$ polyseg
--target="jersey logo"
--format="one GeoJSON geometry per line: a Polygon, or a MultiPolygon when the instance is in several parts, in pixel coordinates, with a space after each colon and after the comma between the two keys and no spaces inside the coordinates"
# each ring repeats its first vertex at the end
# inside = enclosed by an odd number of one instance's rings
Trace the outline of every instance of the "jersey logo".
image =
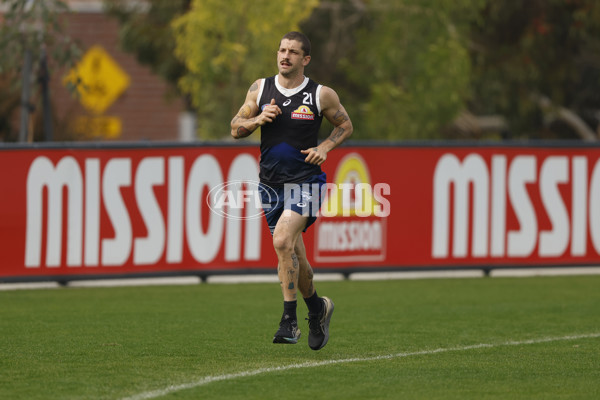
{"type": "Polygon", "coordinates": [[[313,112],[310,109],[310,108],[304,105],[300,105],[296,110],[291,113],[291,117],[292,119],[305,120],[314,120],[315,116],[313,112]]]}
{"type": "Polygon", "coordinates": [[[283,104],[283,106],[287,106],[291,103],[291,99],[286,100],[283,104]]]}

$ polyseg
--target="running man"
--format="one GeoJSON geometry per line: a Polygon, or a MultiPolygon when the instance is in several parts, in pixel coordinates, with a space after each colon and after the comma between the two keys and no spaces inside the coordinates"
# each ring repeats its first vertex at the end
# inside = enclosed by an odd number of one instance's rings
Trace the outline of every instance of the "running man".
{"type": "Polygon", "coordinates": [[[309,345],[314,351],[323,348],[328,342],[330,321],[335,305],[327,296],[319,297],[313,285],[313,271],[307,259],[302,233],[316,220],[316,213],[320,207],[326,176],[320,167],[327,158],[327,154],[352,134],[353,126],[335,91],[304,76],[304,68],[309,64],[311,47],[309,39],[301,32],[289,32],[281,39],[277,56],[278,75],[256,80],[248,90],[244,104],[231,122],[231,135],[236,139],[247,137],[261,126],[260,188],[266,217],[273,239],[273,244],[278,260],[278,273],[284,301],[283,312],[279,327],[273,338],[273,343],[297,343],[300,336],[297,320],[297,293],[299,289],[308,309],[309,345]],[[335,127],[328,138],[319,144],[318,135],[323,116],[335,127]],[[277,192],[277,198],[268,195],[266,187],[277,192]]]}

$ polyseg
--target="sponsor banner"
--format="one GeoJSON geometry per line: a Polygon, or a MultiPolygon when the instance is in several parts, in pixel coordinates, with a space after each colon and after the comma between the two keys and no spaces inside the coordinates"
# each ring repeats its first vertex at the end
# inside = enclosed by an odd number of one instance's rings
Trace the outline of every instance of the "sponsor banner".
{"type": "Polygon", "coordinates": [[[231,205],[229,214],[239,213],[240,218],[227,218],[209,208],[208,195],[212,190],[229,182],[258,181],[258,153],[256,148],[225,147],[187,148],[169,148],[5,150],[0,153],[2,195],[0,199],[0,248],[3,255],[0,276],[36,276],[126,274],[197,270],[242,269],[277,265],[270,248],[269,233],[255,208],[231,205]]]}
{"type": "MultiPolygon", "coordinates": [[[[258,146],[140,147],[127,148],[4,149],[0,150],[0,252],[0,279],[52,276],[109,275],[274,268],[277,263],[263,209],[263,201],[275,195],[273,190],[258,183],[258,146]]],[[[425,267],[555,265],[600,264],[600,147],[551,148],[515,147],[367,147],[345,146],[331,152],[323,168],[328,175],[326,193],[317,221],[304,235],[308,257],[314,268],[425,267]]]]}
{"type": "Polygon", "coordinates": [[[325,264],[340,263],[381,263],[386,261],[387,235],[388,230],[387,220],[391,213],[391,202],[386,196],[390,196],[392,183],[386,179],[375,182],[371,176],[369,163],[364,159],[360,152],[353,151],[345,154],[337,163],[327,195],[326,200],[322,207],[323,218],[317,220],[314,245],[314,257],[316,262],[325,264]]]}

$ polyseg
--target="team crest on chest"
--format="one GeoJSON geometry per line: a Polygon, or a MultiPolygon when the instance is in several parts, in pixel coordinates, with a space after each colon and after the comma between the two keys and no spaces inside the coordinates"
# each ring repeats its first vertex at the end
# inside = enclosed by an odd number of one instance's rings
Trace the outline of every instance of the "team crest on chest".
{"type": "Polygon", "coordinates": [[[315,116],[308,106],[304,105],[301,105],[295,110],[291,113],[291,117],[292,119],[305,120],[314,120],[315,116]]]}

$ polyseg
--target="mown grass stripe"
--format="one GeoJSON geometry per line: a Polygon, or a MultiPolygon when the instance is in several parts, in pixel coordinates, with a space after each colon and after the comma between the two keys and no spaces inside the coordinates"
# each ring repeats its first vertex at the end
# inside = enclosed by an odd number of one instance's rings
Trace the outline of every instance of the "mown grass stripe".
{"type": "Polygon", "coordinates": [[[552,342],[594,338],[600,338],[600,332],[598,333],[579,334],[556,337],[549,337],[516,341],[509,341],[493,344],[493,343],[445,348],[441,348],[430,350],[382,355],[369,357],[360,357],[309,362],[297,364],[291,364],[275,367],[268,367],[228,374],[209,376],[204,377],[194,382],[169,386],[165,388],[141,393],[133,396],[124,398],[123,400],[145,400],[158,398],[178,391],[200,387],[215,382],[225,381],[254,376],[262,374],[298,369],[319,367],[323,366],[359,362],[365,362],[382,360],[403,358],[451,352],[465,351],[484,348],[491,348],[507,346],[517,346],[552,342]]]}

